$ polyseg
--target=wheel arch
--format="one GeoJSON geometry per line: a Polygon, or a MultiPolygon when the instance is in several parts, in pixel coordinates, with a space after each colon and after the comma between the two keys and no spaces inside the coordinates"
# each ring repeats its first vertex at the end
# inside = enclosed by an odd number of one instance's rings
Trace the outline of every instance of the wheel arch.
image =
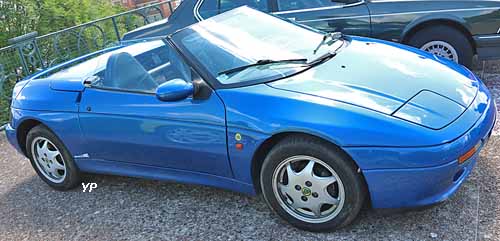
{"type": "Polygon", "coordinates": [[[39,125],[43,125],[48,128],[47,126],[43,124],[43,122],[37,119],[33,118],[29,118],[22,120],[18,125],[16,129],[16,136],[19,147],[24,155],[27,156],[27,152],[26,147],[27,136],[30,130],[39,125]]]}
{"type": "Polygon", "coordinates": [[[469,44],[472,46],[474,53],[477,53],[476,49],[476,45],[471,33],[470,29],[464,19],[458,19],[454,16],[442,16],[440,17],[425,17],[415,20],[411,23],[407,25],[402,34],[401,39],[401,43],[407,44],[410,40],[419,31],[426,28],[439,25],[453,28],[463,33],[469,41],[469,44]]]}
{"type": "MultiPolygon", "coordinates": [[[[288,138],[292,136],[305,136],[316,139],[341,151],[341,152],[352,160],[358,171],[360,171],[360,167],[352,157],[344,150],[338,145],[333,142],[326,139],[317,135],[312,134],[304,132],[289,131],[291,132],[283,132],[277,133],[271,136],[261,143],[255,152],[252,158],[251,172],[254,188],[257,194],[261,192],[260,185],[260,174],[263,162],[264,162],[265,158],[272,148],[282,140],[288,138]]],[[[367,196],[367,200],[370,198],[368,186],[365,179],[364,175],[361,171],[362,180],[365,187],[368,191],[367,196]]]]}

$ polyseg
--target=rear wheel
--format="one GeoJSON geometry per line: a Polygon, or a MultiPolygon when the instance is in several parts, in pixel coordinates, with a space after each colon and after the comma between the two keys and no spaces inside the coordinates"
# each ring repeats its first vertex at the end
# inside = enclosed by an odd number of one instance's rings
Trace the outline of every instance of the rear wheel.
{"type": "Polygon", "coordinates": [[[408,42],[409,45],[416,47],[436,55],[437,56],[445,58],[461,64],[469,68],[472,67],[474,51],[467,37],[460,31],[451,27],[443,25],[439,25],[435,26],[427,27],[418,31],[412,36],[408,42]]]}
{"type": "Polygon", "coordinates": [[[268,205],[280,216],[293,225],[299,228],[312,231],[330,231],[348,224],[354,220],[363,205],[366,193],[362,177],[357,171],[353,161],[338,148],[315,138],[303,136],[299,136],[286,139],[277,144],[270,152],[264,161],[261,173],[261,188],[268,205]]]}
{"type": "Polygon", "coordinates": [[[27,137],[26,148],[28,156],[33,167],[41,179],[54,189],[61,190],[67,190],[75,187],[79,181],[79,173],[70,154],[62,143],[49,129],[42,125],[38,125],[29,131],[27,137]]]}

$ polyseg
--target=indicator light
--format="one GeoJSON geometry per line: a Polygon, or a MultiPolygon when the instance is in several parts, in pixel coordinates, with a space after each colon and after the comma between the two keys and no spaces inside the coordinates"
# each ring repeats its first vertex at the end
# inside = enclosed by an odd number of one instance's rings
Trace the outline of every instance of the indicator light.
{"type": "Polygon", "coordinates": [[[243,144],[241,143],[237,143],[236,146],[237,151],[238,150],[242,150],[243,148],[243,144]]]}
{"type": "Polygon", "coordinates": [[[458,162],[459,164],[463,164],[463,163],[471,158],[479,149],[481,145],[481,142],[480,142],[474,146],[474,147],[469,150],[464,154],[458,158],[458,162]]]}

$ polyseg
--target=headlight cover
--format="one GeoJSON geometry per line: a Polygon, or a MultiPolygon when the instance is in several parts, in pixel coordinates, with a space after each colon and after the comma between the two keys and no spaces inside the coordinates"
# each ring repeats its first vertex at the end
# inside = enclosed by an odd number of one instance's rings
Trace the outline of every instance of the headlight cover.
{"type": "Polygon", "coordinates": [[[422,90],[395,112],[392,116],[435,130],[441,129],[448,125],[458,118],[466,109],[466,108],[454,101],[446,97],[432,91],[422,90]]]}

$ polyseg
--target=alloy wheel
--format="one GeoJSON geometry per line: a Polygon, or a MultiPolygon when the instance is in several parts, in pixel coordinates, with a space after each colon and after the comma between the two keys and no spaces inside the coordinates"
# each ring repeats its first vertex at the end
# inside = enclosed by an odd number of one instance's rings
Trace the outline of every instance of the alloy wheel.
{"type": "Polygon", "coordinates": [[[273,191],[279,203],[285,211],[294,217],[302,221],[310,223],[322,223],[331,220],[337,216],[341,211],[345,201],[345,190],[342,182],[339,176],[334,169],[324,162],[316,158],[309,156],[293,156],[281,162],[275,170],[272,177],[273,183],[273,191]]]}
{"type": "Polygon", "coordinates": [[[445,59],[451,60],[458,63],[459,58],[458,57],[458,53],[454,47],[450,44],[446,42],[442,41],[431,41],[422,46],[421,49],[422,50],[426,51],[440,57],[447,58],[445,59]]]}
{"type": "Polygon", "coordinates": [[[58,149],[51,141],[44,137],[38,137],[33,140],[31,147],[31,152],[36,165],[38,169],[43,175],[47,179],[54,183],[61,183],[64,181],[67,172],[65,163],[63,157],[58,149]]]}

